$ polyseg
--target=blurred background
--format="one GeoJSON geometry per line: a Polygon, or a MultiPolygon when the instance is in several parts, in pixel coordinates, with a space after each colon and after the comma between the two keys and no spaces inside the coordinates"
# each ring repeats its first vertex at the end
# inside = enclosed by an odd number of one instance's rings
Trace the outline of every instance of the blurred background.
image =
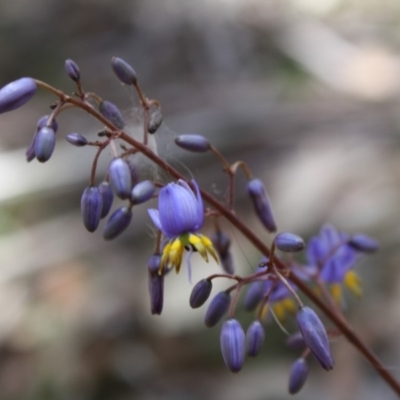
{"type": "MultiPolygon", "coordinates": [[[[202,133],[232,162],[243,159],[267,185],[280,230],[290,230],[308,239],[327,221],[348,233],[365,232],[381,242],[380,253],[364,259],[356,267],[364,283],[364,297],[360,300],[347,296],[347,314],[353,326],[394,374],[400,379],[400,276],[398,272],[400,261],[400,3],[395,0],[55,0],[2,0],[0,4],[0,85],[23,76],[34,76],[70,93],[75,89],[64,71],[64,59],[71,58],[80,65],[84,88],[114,102],[124,111],[130,134],[138,135],[140,114],[135,94],[118,83],[109,66],[112,55],[122,57],[134,66],[147,97],[160,100],[165,122],[151,143],[161,155],[222,199],[228,186],[220,164],[211,156],[189,154],[173,147],[173,137],[181,133],[202,133]]],[[[299,355],[284,348],[285,334],[273,323],[267,326],[265,347],[259,358],[247,360],[244,370],[234,376],[224,366],[219,348],[219,326],[209,330],[202,323],[206,306],[194,311],[187,304],[191,289],[185,271],[167,276],[163,315],[150,316],[146,263],[153,250],[154,233],[145,206],[135,207],[133,221],[127,232],[113,242],[104,242],[100,231],[90,235],[82,226],[79,207],[81,194],[88,181],[94,149],[76,149],[65,142],[64,135],[76,131],[93,140],[101,126],[79,111],[69,110],[59,117],[58,141],[52,159],[44,165],[25,161],[25,152],[40,116],[47,113],[54,98],[41,91],[25,107],[0,117],[0,399],[81,400],[153,400],[157,399],[286,400],[289,366],[299,355]]],[[[337,367],[327,374],[313,360],[309,379],[297,399],[396,399],[395,395],[346,340],[338,338],[332,346],[337,367]]],[[[224,228],[232,237],[236,270],[243,274],[250,273],[261,255],[225,223],[224,228]]],[[[236,193],[237,211],[267,243],[271,239],[256,220],[244,189],[246,180],[239,172],[236,193]]],[[[219,270],[215,263],[204,264],[194,255],[194,282],[219,270]]],[[[149,163],[138,160],[143,177],[169,178],[149,163]]],[[[246,329],[253,316],[238,313],[246,329]]],[[[105,154],[99,170],[104,171],[109,160],[105,154]]],[[[206,225],[205,233],[212,233],[210,225],[206,225]]]]}

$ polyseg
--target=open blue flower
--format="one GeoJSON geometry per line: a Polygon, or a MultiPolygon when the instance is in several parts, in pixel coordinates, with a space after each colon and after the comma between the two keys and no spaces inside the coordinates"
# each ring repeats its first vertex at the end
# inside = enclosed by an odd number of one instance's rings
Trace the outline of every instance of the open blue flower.
{"type": "Polygon", "coordinates": [[[204,216],[203,203],[198,185],[193,179],[191,182],[195,191],[184,181],[180,180],[176,183],[170,183],[161,189],[159,193],[158,210],[154,209],[147,210],[155,226],[168,238],[168,242],[164,245],[160,267],[160,274],[165,268],[170,269],[175,268],[176,272],[179,272],[182,260],[184,249],[189,250],[187,261],[190,275],[190,256],[193,251],[198,251],[203,258],[208,262],[208,253],[218,262],[217,256],[210,239],[203,235],[197,233],[202,227],[204,220],[204,216]]]}

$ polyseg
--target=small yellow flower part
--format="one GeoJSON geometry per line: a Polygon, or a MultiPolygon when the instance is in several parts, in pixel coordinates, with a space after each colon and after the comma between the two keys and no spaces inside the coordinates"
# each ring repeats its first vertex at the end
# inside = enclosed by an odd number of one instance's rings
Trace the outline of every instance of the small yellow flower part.
{"type": "Polygon", "coordinates": [[[333,284],[331,285],[330,286],[330,291],[333,298],[336,303],[340,305],[342,302],[342,291],[341,284],[333,284]]]}
{"type": "Polygon", "coordinates": [[[264,305],[261,312],[261,317],[260,319],[264,321],[265,321],[268,315],[269,311],[269,307],[268,303],[264,305]]]}
{"type": "Polygon", "coordinates": [[[285,309],[289,312],[294,314],[297,312],[298,308],[297,304],[295,302],[292,298],[285,298],[287,299],[283,299],[282,302],[285,309]]]}
{"type": "Polygon", "coordinates": [[[280,302],[275,302],[273,305],[273,310],[278,320],[281,322],[284,320],[286,312],[283,302],[279,301],[280,302]]]}
{"type": "Polygon", "coordinates": [[[357,274],[353,271],[351,270],[346,273],[345,277],[344,282],[346,286],[352,293],[358,297],[362,297],[362,284],[361,280],[357,274]]]}

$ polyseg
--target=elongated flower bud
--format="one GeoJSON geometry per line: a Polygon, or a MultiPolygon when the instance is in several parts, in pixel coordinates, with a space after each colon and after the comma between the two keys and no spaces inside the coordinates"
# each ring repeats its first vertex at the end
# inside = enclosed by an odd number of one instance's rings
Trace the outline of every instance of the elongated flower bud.
{"type": "Polygon", "coordinates": [[[241,325],[236,319],[229,319],[223,324],[220,335],[220,342],[221,350],[223,358],[225,364],[232,372],[236,373],[240,371],[244,363],[245,357],[245,334],[241,325]]]}
{"type": "Polygon", "coordinates": [[[297,252],[302,250],[305,246],[304,240],[300,237],[299,236],[289,232],[282,232],[277,235],[274,240],[275,246],[280,250],[284,252],[297,252]]]}
{"type": "Polygon", "coordinates": [[[304,306],[300,308],[296,315],[297,322],[306,344],[316,358],[324,369],[329,370],[333,368],[334,362],[331,355],[327,333],[321,321],[315,312],[309,307],[304,306]]]}
{"type": "Polygon", "coordinates": [[[212,284],[211,280],[206,279],[202,279],[194,286],[192,291],[190,297],[189,303],[192,308],[198,308],[200,307],[206,302],[210,295],[212,288],[212,284]]]}
{"type": "Polygon", "coordinates": [[[132,183],[131,182],[131,173],[128,165],[124,159],[120,158],[116,158],[111,161],[109,168],[109,176],[111,184],[115,192],[120,199],[127,199],[130,195],[132,183]]]}
{"type": "Polygon", "coordinates": [[[102,203],[101,218],[103,218],[107,216],[111,208],[113,201],[114,196],[113,191],[109,183],[105,181],[103,181],[98,187],[100,193],[102,197],[102,203]]]}
{"type": "Polygon", "coordinates": [[[148,125],[148,131],[150,134],[154,134],[158,129],[161,125],[163,121],[163,117],[161,111],[158,109],[154,110],[153,110],[150,115],[148,125]]]}
{"type": "Polygon", "coordinates": [[[295,350],[300,349],[304,349],[306,346],[303,336],[301,332],[296,332],[288,337],[286,341],[286,345],[290,348],[295,350]]]}
{"type": "Polygon", "coordinates": [[[140,204],[145,202],[152,198],[156,189],[152,181],[148,180],[147,180],[140,182],[134,186],[131,192],[131,197],[130,197],[133,204],[140,204]]]}
{"type": "Polygon", "coordinates": [[[201,153],[206,152],[210,149],[210,144],[208,140],[204,136],[196,134],[185,134],[179,136],[175,139],[175,143],[180,147],[186,150],[193,152],[201,153]]]}
{"type": "Polygon", "coordinates": [[[250,284],[245,295],[244,302],[244,308],[248,311],[254,311],[256,308],[260,303],[264,295],[264,282],[259,281],[255,281],[250,284]]]}
{"type": "Polygon", "coordinates": [[[260,321],[256,320],[249,327],[246,333],[246,339],[247,355],[253,357],[257,356],[260,351],[265,338],[265,332],[263,327],[260,321]]]}
{"type": "Polygon", "coordinates": [[[228,310],[230,305],[231,299],[230,295],[226,291],[222,291],[217,294],[212,300],[207,309],[205,317],[205,323],[207,327],[213,327],[218,323],[228,310]]]}
{"type": "Polygon", "coordinates": [[[351,237],[349,241],[349,245],[355,249],[362,252],[368,253],[372,253],[378,250],[379,246],[378,242],[372,238],[366,235],[362,234],[356,234],[351,237]]]}
{"type": "Polygon", "coordinates": [[[121,82],[125,84],[130,85],[136,84],[137,80],[136,72],[134,70],[127,62],[122,59],[117,57],[113,57],[111,61],[111,64],[113,71],[117,77],[121,82]]]}
{"type": "Polygon", "coordinates": [[[86,145],[87,145],[88,142],[86,138],[82,135],[78,133],[71,133],[66,136],[66,140],[71,144],[77,147],[82,147],[86,145]]]}
{"type": "Polygon", "coordinates": [[[299,392],[303,386],[308,376],[309,368],[307,363],[305,359],[300,358],[294,362],[291,368],[289,378],[289,382],[288,389],[290,394],[295,394],[299,392]]]}
{"type": "Polygon", "coordinates": [[[37,85],[34,79],[26,77],[24,77],[9,83],[0,89],[0,114],[3,113],[14,110],[22,106],[30,100],[35,94],[37,89],[37,85]]]}
{"type": "Polygon", "coordinates": [[[129,225],[131,221],[132,217],[132,212],[130,208],[126,207],[121,207],[113,212],[107,221],[106,225],[103,232],[103,238],[106,240],[111,240],[115,238],[121,234],[129,225]]]}
{"type": "Polygon", "coordinates": [[[218,253],[218,254],[221,258],[225,256],[228,252],[230,247],[231,242],[229,236],[223,232],[222,231],[218,231],[214,233],[214,234],[211,238],[214,247],[218,253]]]}
{"type": "Polygon", "coordinates": [[[249,181],[247,185],[247,190],[253,202],[254,210],[266,229],[270,232],[276,232],[277,228],[272,211],[271,205],[264,184],[260,180],[255,178],[249,181]]]}
{"type": "Polygon", "coordinates": [[[68,58],[65,62],[65,70],[67,74],[73,81],[78,82],[80,79],[80,71],[78,66],[73,60],[69,59],[68,58]]]}
{"type": "Polygon", "coordinates": [[[119,129],[123,129],[125,125],[125,122],[123,117],[117,106],[112,103],[108,101],[104,101],[100,103],[99,110],[102,115],[119,129]]]}
{"type": "Polygon", "coordinates": [[[220,262],[221,266],[224,271],[225,272],[232,275],[235,273],[235,269],[232,256],[230,251],[228,251],[222,258],[220,255],[220,262]]]}
{"type": "Polygon", "coordinates": [[[134,157],[132,155],[131,157],[127,157],[125,160],[128,165],[130,171],[131,177],[132,187],[136,185],[139,181],[140,177],[139,176],[139,172],[137,164],[134,157]]]}
{"type": "Polygon", "coordinates": [[[147,265],[148,269],[149,283],[149,289],[151,308],[151,312],[154,316],[154,314],[160,315],[162,311],[163,307],[164,287],[164,275],[158,273],[160,267],[161,259],[160,255],[155,254],[150,257],[147,265]]]}
{"type": "Polygon", "coordinates": [[[102,207],[102,197],[97,187],[93,186],[88,186],[84,191],[81,198],[81,212],[84,225],[89,232],[94,232],[99,225],[102,207]]]}
{"type": "Polygon", "coordinates": [[[34,150],[36,158],[41,162],[45,162],[49,160],[54,150],[56,140],[54,131],[50,128],[45,126],[38,131],[35,138],[35,146],[34,150]]]}
{"type": "Polygon", "coordinates": [[[25,153],[27,161],[28,162],[32,161],[36,156],[35,151],[35,140],[37,135],[37,131],[36,131],[32,139],[30,144],[27,149],[25,153]]]}

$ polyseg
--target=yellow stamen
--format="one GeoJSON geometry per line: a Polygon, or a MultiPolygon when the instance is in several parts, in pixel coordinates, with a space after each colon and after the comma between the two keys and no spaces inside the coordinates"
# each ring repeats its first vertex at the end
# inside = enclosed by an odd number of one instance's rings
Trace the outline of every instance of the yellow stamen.
{"type": "Polygon", "coordinates": [[[330,287],[330,291],[333,298],[336,303],[340,305],[342,302],[342,292],[341,285],[339,284],[332,284],[330,287]]]}
{"type": "Polygon", "coordinates": [[[287,298],[282,300],[282,303],[285,309],[289,312],[294,314],[297,312],[298,308],[298,307],[295,302],[292,298],[287,298]]]}
{"type": "Polygon", "coordinates": [[[353,271],[351,270],[346,273],[345,277],[344,282],[346,286],[352,293],[358,297],[362,297],[362,284],[361,280],[357,274],[353,271]]]}
{"type": "Polygon", "coordinates": [[[273,305],[273,310],[276,316],[279,321],[283,321],[285,317],[286,311],[283,302],[275,302],[273,305]]]}

